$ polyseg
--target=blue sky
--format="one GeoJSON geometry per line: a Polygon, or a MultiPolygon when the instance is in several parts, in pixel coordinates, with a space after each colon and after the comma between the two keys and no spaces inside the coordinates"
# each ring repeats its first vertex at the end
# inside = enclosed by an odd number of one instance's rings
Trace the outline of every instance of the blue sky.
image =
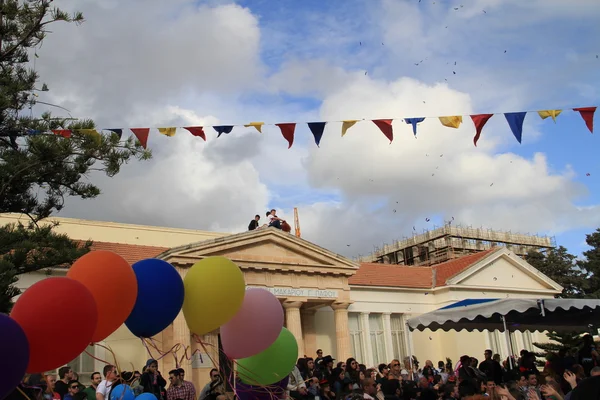
{"type": "MultiPolygon", "coordinates": [[[[423,0],[277,0],[178,0],[170,2],[132,0],[118,4],[119,14],[113,12],[116,2],[62,0],[64,7],[82,9],[88,21],[80,28],[58,27],[41,51],[40,73],[51,85],[53,100],[98,123],[117,126],[176,126],[242,123],[246,121],[282,122],[434,116],[595,106],[600,103],[600,58],[600,4],[595,0],[504,0],[441,1],[423,0]],[[165,25],[163,15],[173,16],[165,25]]],[[[579,115],[565,109],[555,124],[532,113],[526,117],[522,144],[517,144],[502,115],[494,115],[484,130],[477,149],[472,146],[474,128],[468,116],[456,132],[430,118],[420,125],[417,140],[401,120],[394,121],[395,139],[391,146],[370,122],[361,122],[340,139],[339,124],[329,124],[318,150],[306,125],[298,125],[294,147],[288,150],[276,127],[265,127],[264,135],[240,127],[217,141],[211,131],[208,143],[199,143],[180,133],[173,139],[150,134],[155,158],[146,165],[129,167],[114,180],[103,181],[103,199],[72,204],[66,213],[73,216],[192,228],[234,231],[245,228],[247,217],[272,206],[291,216],[291,208],[299,207],[306,239],[351,256],[378,245],[455,217],[458,224],[554,235],[575,254],[583,251],[584,234],[600,226],[600,162],[596,154],[599,133],[591,135],[579,115]],[[161,209],[166,200],[177,210],[165,215],[161,209]],[[152,191],[153,184],[165,188],[159,196],[152,191]]]]}

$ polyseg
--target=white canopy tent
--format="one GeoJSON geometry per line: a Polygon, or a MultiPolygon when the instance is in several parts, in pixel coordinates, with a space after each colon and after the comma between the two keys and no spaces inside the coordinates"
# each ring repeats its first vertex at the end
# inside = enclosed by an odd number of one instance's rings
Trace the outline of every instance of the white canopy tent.
{"type": "Polygon", "coordinates": [[[422,331],[426,329],[447,331],[451,330],[460,331],[464,330],[469,331],[497,330],[505,333],[508,349],[512,348],[510,338],[508,333],[516,331],[551,331],[564,332],[589,331],[592,327],[600,325],[600,300],[576,299],[552,299],[466,299],[431,312],[409,319],[406,324],[410,331],[417,330],[422,331]]]}
{"type": "Polygon", "coordinates": [[[515,331],[583,331],[600,324],[600,300],[576,299],[552,299],[469,299],[460,301],[434,311],[410,319],[406,322],[410,330],[420,330],[429,329],[433,331],[440,329],[444,331],[455,330],[480,331],[484,330],[515,331]]]}

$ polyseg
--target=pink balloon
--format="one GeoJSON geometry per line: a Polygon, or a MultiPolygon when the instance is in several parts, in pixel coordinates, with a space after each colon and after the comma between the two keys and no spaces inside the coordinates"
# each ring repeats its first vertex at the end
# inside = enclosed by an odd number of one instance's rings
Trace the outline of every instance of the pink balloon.
{"type": "Polygon", "coordinates": [[[266,290],[258,288],[251,288],[246,290],[242,306],[236,315],[228,322],[220,327],[220,332],[223,350],[227,356],[233,359],[239,359],[249,357],[264,351],[275,342],[281,332],[284,321],[284,314],[283,309],[279,301],[273,294],[266,290]]]}

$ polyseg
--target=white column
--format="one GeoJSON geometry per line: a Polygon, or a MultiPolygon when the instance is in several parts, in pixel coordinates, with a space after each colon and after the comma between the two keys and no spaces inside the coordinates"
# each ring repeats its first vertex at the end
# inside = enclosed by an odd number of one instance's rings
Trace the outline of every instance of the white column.
{"type": "Polygon", "coordinates": [[[360,324],[362,333],[361,336],[361,347],[363,351],[364,360],[361,360],[368,368],[374,365],[372,350],[370,339],[369,312],[360,312],[360,324]]]}
{"type": "Polygon", "coordinates": [[[285,310],[285,320],[286,328],[293,334],[297,341],[298,345],[298,358],[304,357],[304,340],[302,332],[301,316],[300,309],[303,303],[301,302],[289,302],[287,301],[282,304],[285,310]]]}
{"type": "Polygon", "coordinates": [[[391,330],[391,313],[387,312],[383,314],[383,318],[384,336],[386,356],[386,362],[390,362],[394,358],[393,349],[393,340],[391,330]]]}
{"type": "Polygon", "coordinates": [[[350,339],[348,323],[348,308],[351,303],[335,303],[330,306],[334,311],[334,317],[336,329],[336,358],[339,360],[344,360],[352,356],[350,348],[350,339]]]}

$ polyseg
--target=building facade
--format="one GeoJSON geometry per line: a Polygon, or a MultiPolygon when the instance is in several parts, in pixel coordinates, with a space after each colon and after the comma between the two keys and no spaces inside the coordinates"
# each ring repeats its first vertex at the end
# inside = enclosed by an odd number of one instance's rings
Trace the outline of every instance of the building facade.
{"type": "MultiPolygon", "coordinates": [[[[285,324],[298,340],[299,355],[315,356],[317,348],[341,361],[353,356],[361,363],[372,366],[413,354],[420,360],[430,359],[435,362],[449,358],[456,362],[463,353],[482,358],[484,349],[490,348],[506,358],[510,352],[503,337],[496,332],[407,332],[406,319],[467,298],[552,297],[563,289],[506,248],[493,248],[432,266],[422,267],[375,263],[361,263],[348,259],[302,239],[273,228],[230,235],[197,231],[58,218],[57,231],[65,233],[76,240],[94,240],[93,249],[114,251],[131,263],[147,258],[160,258],[174,265],[183,277],[193,264],[205,257],[219,255],[233,260],[243,271],[247,286],[266,288],[279,298],[285,311],[285,324]]],[[[191,335],[181,312],[174,323],[154,338],[145,342],[135,337],[123,326],[100,344],[92,346],[71,364],[84,381],[93,372],[102,370],[103,361],[117,363],[122,370],[140,370],[148,358],[160,359],[159,369],[164,373],[177,366],[185,368],[188,376],[197,386],[207,383],[210,369],[220,362],[218,331],[199,337],[191,335]]],[[[22,291],[50,274],[57,276],[66,275],[66,270],[58,269],[22,275],[18,285],[22,291]]],[[[534,341],[544,341],[545,336],[538,333],[518,333],[512,336],[515,349],[531,349],[534,341]]],[[[1,215],[0,223],[16,222],[19,217],[14,215],[1,215]]]]}

